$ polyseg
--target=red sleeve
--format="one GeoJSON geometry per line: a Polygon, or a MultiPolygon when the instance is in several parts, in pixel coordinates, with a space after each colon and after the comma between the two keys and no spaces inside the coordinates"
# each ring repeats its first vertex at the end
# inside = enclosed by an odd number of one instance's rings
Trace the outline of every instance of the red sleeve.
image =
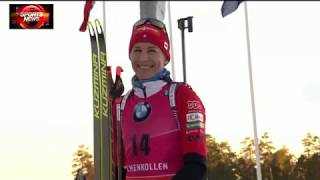
{"type": "Polygon", "coordinates": [[[183,155],[190,153],[197,153],[201,155],[206,158],[207,156],[207,149],[205,127],[206,118],[205,113],[205,109],[200,98],[196,94],[189,85],[184,84],[179,86],[176,92],[176,105],[178,117],[180,123],[181,133],[180,137],[181,137],[183,155]]]}

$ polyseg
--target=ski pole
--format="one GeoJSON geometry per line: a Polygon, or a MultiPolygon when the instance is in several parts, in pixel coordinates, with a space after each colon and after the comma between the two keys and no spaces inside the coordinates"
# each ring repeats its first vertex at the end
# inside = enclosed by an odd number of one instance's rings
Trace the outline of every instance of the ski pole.
{"type": "Polygon", "coordinates": [[[122,149],[121,144],[121,125],[120,112],[121,112],[120,108],[121,96],[124,91],[124,85],[121,78],[121,72],[123,72],[123,71],[122,67],[118,66],[116,68],[116,78],[110,91],[110,93],[113,102],[116,102],[116,120],[114,121],[112,121],[116,123],[116,128],[117,132],[116,137],[117,135],[117,150],[116,154],[117,158],[117,174],[116,176],[118,177],[117,180],[122,180],[122,160],[121,153],[122,149]]]}
{"type": "Polygon", "coordinates": [[[190,16],[189,17],[183,18],[178,19],[178,27],[181,31],[182,48],[182,55],[183,71],[183,80],[186,84],[187,81],[186,76],[186,68],[185,51],[185,42],[184,33],[184,29],[188,28],[188,32],[193,32],[192,18],[194,17],[190,16]],[[185,21],[187,21],[187,26],[185,26],[185,21]]]}
{"type": "MultiPolygon", "coordinates": [[[[120,103],[117,103],[116,110],[117,116],[116,114],[117,120],[116,118],[117,138],[117,157],[118,165],[117,163],[118,169],[117,168],[118,175],[118,180],[122,180],[122,160],[121,153],[122,149],[121,144],[121,133],[122,135],[121,128],[121,114],[120,103]]],[[[116,72],[116,76],[115,87],[117,91],[117,93],[115,93],[115,97],[120,97],[124,90],[123,82],[122,81],[121,76],[121,72],[123,72],[123,69],[119,66],[118,65],[116,72]]]]}

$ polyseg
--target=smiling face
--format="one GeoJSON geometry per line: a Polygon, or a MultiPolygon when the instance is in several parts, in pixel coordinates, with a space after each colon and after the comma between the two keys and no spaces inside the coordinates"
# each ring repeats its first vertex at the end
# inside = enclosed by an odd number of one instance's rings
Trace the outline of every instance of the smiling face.
{"type": "Polygon", "coordinates": [[[153,44],[145,42],[139,42],[134,45],[130,53],[129,57],[131,61],[132,67],[138,79],[141,80],[149,79],[162,70],[164,67],[168,62],[159,47],[153,44]]]}

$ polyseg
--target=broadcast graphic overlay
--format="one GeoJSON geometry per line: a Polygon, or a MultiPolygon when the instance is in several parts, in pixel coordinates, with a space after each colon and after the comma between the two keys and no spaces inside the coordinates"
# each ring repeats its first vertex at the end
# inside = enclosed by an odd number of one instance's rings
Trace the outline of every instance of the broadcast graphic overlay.
{"type": "Polygon", "coordinates": [[[53,29],[53,4],[10,4],[9,17],[10,17],[9,26],[10,29],[53,29]]]}

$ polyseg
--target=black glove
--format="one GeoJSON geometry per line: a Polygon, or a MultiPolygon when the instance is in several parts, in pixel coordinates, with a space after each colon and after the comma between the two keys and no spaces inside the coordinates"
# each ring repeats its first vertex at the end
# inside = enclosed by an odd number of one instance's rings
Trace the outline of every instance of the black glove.
{"type": "Polygon", "coordinates": [[[206,180],[207,178],[207,160],[202,156],[196,153],[189,153],[184,156],[184,163],[183,168],[171,179],[174,180],[206,180]]]}

